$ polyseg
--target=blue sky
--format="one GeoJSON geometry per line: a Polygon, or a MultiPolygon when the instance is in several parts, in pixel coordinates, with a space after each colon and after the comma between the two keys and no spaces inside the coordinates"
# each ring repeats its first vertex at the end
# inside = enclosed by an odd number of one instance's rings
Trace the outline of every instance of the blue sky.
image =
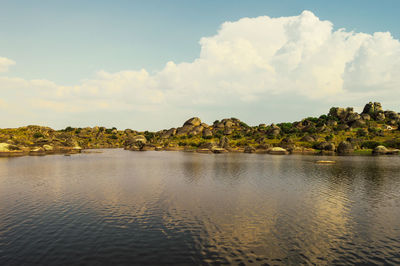
{"type": "MultiPolygon", "coordinates": [[[[176,64],[183,62],[193,62],[199,55],[202,48],[198,41],[203,37],[215,36],[223,23],[227,21],[234,22],[246,17],[253,18],[261,16],[268,16],[272,18],[298,16],[305,10],[309,10],[322,21],[329,20],[333,25],[333,31],[344,27],[346,30],[371,34],[375,32],[389,32],[394,39],[400,39],[400,22],[398,15],[400,8],[400,1],[266,1],[186,1],[182,0],[156,1],[20,1],[2,1],[0,3],[0,57],[7,58],[16,63],[0,76],[28,80],[44,80],[53,82],[59,86],[78,86],[82,81],[96,79],[97,72],[117,73],[121,71],[137,71],[144,69],[151,75],[158,73],[164,69],[167,62],[172,61],[176,64]]],[[[46,123],[55,127],[62,127],[71,124],[78,126],[100,123],[111,126],[113,123],[121,127],[148,127],[156,129],[158,121],[146,108],[140,110],[151,119],[137,119],[137,109],[134,115],[130,116],[132,111],[111,111],[97,115],[87,110],[78,112],[83,119],[77,118],[77,114],[62,115],[63,122],[34,108],[25,112],[33,115],[17,115],[9,122],[0,126],[16,126],[25,123],[46,123]],[[120,122],[111,121],[117,113],[121,118],[120,122]],[[132,117],[132,126],[128,117],[132,117]]],[[[178,126],[184,117],[195,115],[203,115],[209,120],[230,114],[249,119],[251,123],[266,122],[274,120],[294,120],[304,116],[315,114],[328,106],[328,102],[313,109],[307,108],[301,109],[296,116],[287,112],[273,118],[270,114],[263,117],[252,118],[253,110],[249,109],[247,103],[234,107],[224,108],[228,111],[218,111],[218,106],[210,104],[192,109],[184,107],[174,111],[165,108],[176,115],[176,119],[169,119],[163,126],[178,126]]],[[[11,103],[16,95],[2,98],[3,103],[11,103]]],[[[30,93],[20,90],[19,97],[32,97],[30,93]]],[[[299,106],[315,101],[307,98],[299,106]]],[[[268,108],[260,105],[260,109],[268,112],[268,108]]],[[[338,105],[346,102],[337,100],[338,105]]],[[[353,105],[361,105],[361,101],[353,105]]],[[[233,98],[232,103],[238,104],[233,98]]]]}
{"type": "Polygon", "coordinates": [[[1,8],[0,25],[1,38],[0,47],[1,55],[12,59],[18,63],[9,73],[30,79],[45,78],[67,85],[89,77],[100,69],[114,72],[126,69],[138,69],[145,68],[151,71],[162,69],[166,62],[172,60],[176,62],[190,61],[198,56],[200,49],[198,42],[201,37],[214,35],[221,24],[226,21],[235,21],[244,17],[255,17],[265,15],[273,17],[298,15],[304,10],[309,10],[315,13],[319,18],[333,22],[335,27],[360,32],[372,33],[378,31],[390,31],[397,40],[400,36],[400,21],[398,17],[400,10],[400,0],[386,1],[357,0],[351,1],[311,1],[307,0],[295,1],[270,1],[266,0],[256,1],[231,1],[215,0],[189,1],[185,0],[105,1],[77,1],[73,0],[63,1],[55,0],[27,1],[0,1],[1,8]]]}

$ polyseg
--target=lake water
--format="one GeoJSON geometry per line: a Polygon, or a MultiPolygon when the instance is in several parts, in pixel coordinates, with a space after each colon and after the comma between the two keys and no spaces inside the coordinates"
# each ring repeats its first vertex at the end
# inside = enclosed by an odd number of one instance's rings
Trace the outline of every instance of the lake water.
{"type": "Polygon", "coordinates": [[[93,265],[170,264],[262,264],[269,265],[292,264],[400,264],[400,157],[330,157],[338,162],[334,165],[319,165],[314,162],[326,157],[302,156],[278,156],[251,154],[202,154],[178,152],[134,152],[118,150],[105,150],[100,154],[82,154],[70,156],[55,155],[42,157],[0,158],[0,265],[38,264],[43,265],[85,264],[93,265]]]}

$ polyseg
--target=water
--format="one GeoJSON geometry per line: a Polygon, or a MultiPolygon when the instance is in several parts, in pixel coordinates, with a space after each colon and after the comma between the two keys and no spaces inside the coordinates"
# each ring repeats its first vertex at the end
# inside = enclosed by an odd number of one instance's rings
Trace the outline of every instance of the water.
{"type": "Polygon", "coordinates": [[[279,156],[248,154],[200,154],[177,152],[132,152],[120,150],[105,150],[100,154],[81,154],[68,157],[60,155],[40,157],[0,158],[0,265],[38,264],[43,265],[85,264],[93,265],[156,264],[262,264],[269,265],[292,264],[400,264],[400,157],[335,157],[337,165],[318,165],[314,162],[325,157],[301,156],[279,156]]]}

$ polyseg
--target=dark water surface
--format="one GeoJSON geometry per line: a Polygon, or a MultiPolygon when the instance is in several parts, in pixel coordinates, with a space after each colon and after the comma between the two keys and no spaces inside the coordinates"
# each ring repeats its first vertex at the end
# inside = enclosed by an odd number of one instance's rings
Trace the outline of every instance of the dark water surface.
{"type": "Polygon", "coordinates": [[[83,154],[67,157],[58,155],[42,157],[0,158],[0,265],[38,264],[43,265],[86,264],[94,265],[153,264],[267,264],[271,265],[290,264],[400,264],[400,157],[332,157],[339,162],[335,165],[318,165],[314,162],[325,157],[301,156],[279,156],[248,154],[226,154],[216,155],[175,152],[132,152],[120,150],[106,150],[101,154],[83,154]]]}

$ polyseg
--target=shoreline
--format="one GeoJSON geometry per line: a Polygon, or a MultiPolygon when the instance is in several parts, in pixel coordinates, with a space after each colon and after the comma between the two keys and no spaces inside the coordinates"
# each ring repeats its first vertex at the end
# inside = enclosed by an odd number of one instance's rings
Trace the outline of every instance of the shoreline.
{"type": "Polygon", "coordinates": [[[182,126],[175,128],[165,129],[155,132],[130,130],[132,129],[119,130],[115,128],[95,127],[77,128],[67,127],[61,130],[55,130],[49,127],[29,126],[12,129],[0,129],[0,157],[37,156],[52,154],[75,154],[87,149],[116,148],[122,148],[133,151],[147,151],[152,150],[179,151],[217,154],[230,152],[239,153],[256,153],[261,154],[284,155],[292,154],[340,156],[355,155],[396,155],[400,153],[400,113],[388,110],[384,111],[380,103],[376,102],[368,102],[361,113],[355,112],[352,107],[343,108],[337,107],[330,108],[328,114],[318,117],[307,117],[300,121],[275,124],[260,124],[256,126],[250,126],[234,117],[215,121],[211,124],[203,123],[199,117],[194,117],[184,122],[182,126]]]}
{"type": "Polygon", "coordinates": [[[208,149],[187,149],[179,147],[173,148],[154,149],[138,150],[132,150],[120,147],[107,147],[103,148],[97,148],[81,149],[77,150],[69,149],[53,151],[42,151],[38,152],[32,151],[20,151],[0,152],[0,158],[9,158],[31,156],[38,156],[61,155],[91,154],[99,154],[103,152],[97,150],[106,150],[119,149],[132,152],[137,152],[142,153],[148,151],[182,152],[186,153],[213,154],[228,154],[230,153],[235,154],[239,153],[265,155],[265,154],[272,155],[284,155],[288,156],[293,155],[314,156],[317,157],[321,156],[334,157],[359,156],[375,157],[379,157],[383,156],[388,157],[392,157],[399,156],[399,154],[393,153],[381,154],[377,154],[370,150],[357,150],[353,152],[344,154],[328,153],[321,151],[316,150],[314,151],[298,152],[300,151],[288,152],[290,151],[282,152],[273,152],[266,150],[256,150],[252,152],[245,152],[243,148],[241,149],[232,149],[226,150],[218,149],[214,150],[208,149]]]}

